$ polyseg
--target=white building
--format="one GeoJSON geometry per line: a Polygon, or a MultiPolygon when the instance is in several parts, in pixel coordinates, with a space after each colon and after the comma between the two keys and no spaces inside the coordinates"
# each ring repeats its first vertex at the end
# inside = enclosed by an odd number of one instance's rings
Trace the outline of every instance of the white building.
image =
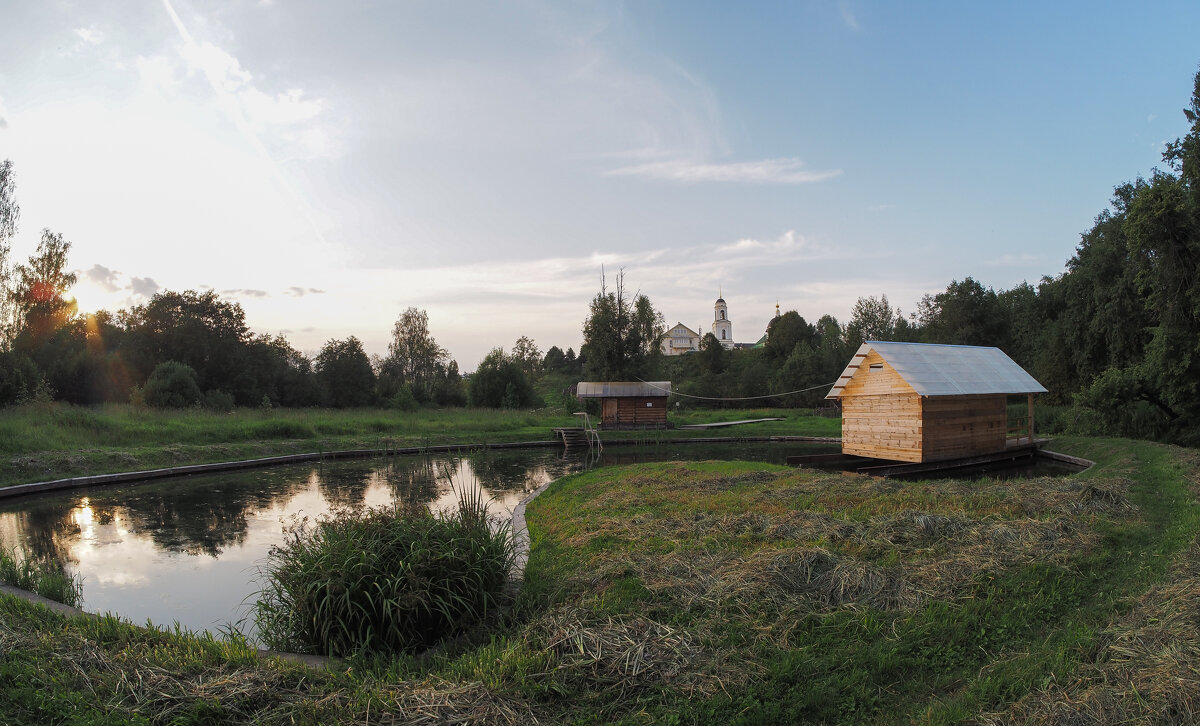
{"type": "Polygon", "coordinates": [[[712,325],[712,333],[725,349],[733,349],[734,343],[732,329],[732,323],[729,319],[728,314],[728,307],[726,302],[723,297],[719,297],[714,304],[714,321],[712,325]]]}
{"type": "Polygon", "coordinates": [[[661,348],[663,353],[669,356],[678,355],[699,350],[700,334],[681,323],[678,323],[663,335],[661,348]]]}

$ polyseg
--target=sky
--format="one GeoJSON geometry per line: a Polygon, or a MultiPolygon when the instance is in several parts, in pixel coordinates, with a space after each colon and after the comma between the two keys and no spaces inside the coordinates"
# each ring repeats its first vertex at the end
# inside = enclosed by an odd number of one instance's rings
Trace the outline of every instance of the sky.
{"type": "Polygon", "coordinates": [[[590,299],[622,271],[627,290],[646,294],[667,320],[707,332],[718,294],[728,302],[735,340],[755,342],[779,306],[813,321],[827,313],[846,323],[857,298],[883,295],[907,314],[921,298],[968,276],[998,290],[1059,274],[1117,185],[1162,166],[1163,144],[1186,133],[1184,113],[1200,61],[1200,2],[786,2],[457,2],[446,0],[379,2],[132,0],[0,0],[0,159],[12,159],[21,214],[12,260],[32,255],[43,228],[65,235],[79,280],[72,292],[85,312],[144,304],[156,291],[211,290],[241,305],[254,333],[283,334],[300,350],[314,354],[327,340],[358,336],[369,353],[385,354],[393,323],[408,306],[427,310],[432,335],[469,372],[489,350],[528,335],[541,347],[579,348],[590,299]]]}

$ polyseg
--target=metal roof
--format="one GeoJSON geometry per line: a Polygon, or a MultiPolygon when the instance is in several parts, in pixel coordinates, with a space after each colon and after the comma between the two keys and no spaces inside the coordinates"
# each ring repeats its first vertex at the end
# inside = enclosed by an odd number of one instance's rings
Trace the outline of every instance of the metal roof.
{"type": "Polygon", "coordinates": [[[639,397],[667,397],[671,392],[671,381],[660,381],[658,382],[578,382],[577,387],[576,398],[639,397]]]}
{"type": "Polygon", "coordinates": [[[1000,349],[989,347],[870,341],[861,346],[825,398],[838,398],[869,353],[874,350],[921,396],[1043,393],[1047,390],[1000,349]]]}

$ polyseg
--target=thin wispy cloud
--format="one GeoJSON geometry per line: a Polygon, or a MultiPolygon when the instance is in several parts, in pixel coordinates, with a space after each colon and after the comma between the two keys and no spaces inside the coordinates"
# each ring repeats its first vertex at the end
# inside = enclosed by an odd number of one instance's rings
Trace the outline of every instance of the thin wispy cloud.
{"type": "Polygon", "coordinates": [[[268,297],[269,293],[267,291],[258,289],[246,289],[230,289],[221,291],[221,295],[225,295],[233,297],[248,298],[263,298],[268,297]]]}
{"type": "Polygon", "coordinates": [[[850,7],[847,0],[841,0],[838,5],[841,16],[846,26],[856,31],[861,29],[860,28],[857,18],[850,7]]]}
{"type": "Polygon", "coordinates": [[[1037,255],[1029,253],[1021,254],[1006,254],[1000,257],[986,261],[985,264],[990,267],[1015,267],[1022,266],[1042,261],[1045,258],[1041,255],[1037,255]]]}
{"type": "Polygon", "coordinates": [[[286,295],[297,297],[303,297],[310,294],[325,294],[324,290],[313,288],[307,288],[299,286],[290,286],[285,292],[286,295]]]}
{"type": "Polygon", "coordinates": [[[93,27],[88,27],[84,28],[78,28],[73,31],[78,38],[85,43],[92,45],[99,45],[104,39],[103,33],[93,27]]]}
{"type": "Polygon", "coordinates": [[[778,158],[757,161],[720,164],[699,163],[681,160],[664,161],[623,167],[607,171],[607,176],[633,176],[692,184],[711,182],[765,184],[803,184],[824,181],[842,174],[840,169],[814,171],[806,170],[801,160],[794,158],[778,158]]]}

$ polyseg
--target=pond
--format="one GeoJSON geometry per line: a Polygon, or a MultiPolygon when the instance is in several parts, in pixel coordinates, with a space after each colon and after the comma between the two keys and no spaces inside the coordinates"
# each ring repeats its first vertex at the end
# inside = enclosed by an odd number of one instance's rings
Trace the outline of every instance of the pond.
{"type": "Polygon", "coordinates": [[[582,455],[566,456],[561,449],[485,450],[463,455],[417,456],[335,461],[182,477],[139,484],[97,487],[0,500],[0,548],[23,550],[56,560],[83,580],[84,609],[96,613],[112,612],[136,623],[175,624],[216,633],[233,623],[253,637],[253,624],[247,616],[259,586],[258,574],[272,546],[283,542],[288,528],[302,517],[314,519],[339,507],[382,506],[401,500],[427,503],[434,511],[453,507],[462,489],[479,486],[495,513],[507,516],[528,493],[560,476],[594,466],[661,460],[740,459],[783,464],[787,455],[831,450],[828,445],[795,443],[777,444],[703,444],[609,447],[597,461],[582,455]]]}

